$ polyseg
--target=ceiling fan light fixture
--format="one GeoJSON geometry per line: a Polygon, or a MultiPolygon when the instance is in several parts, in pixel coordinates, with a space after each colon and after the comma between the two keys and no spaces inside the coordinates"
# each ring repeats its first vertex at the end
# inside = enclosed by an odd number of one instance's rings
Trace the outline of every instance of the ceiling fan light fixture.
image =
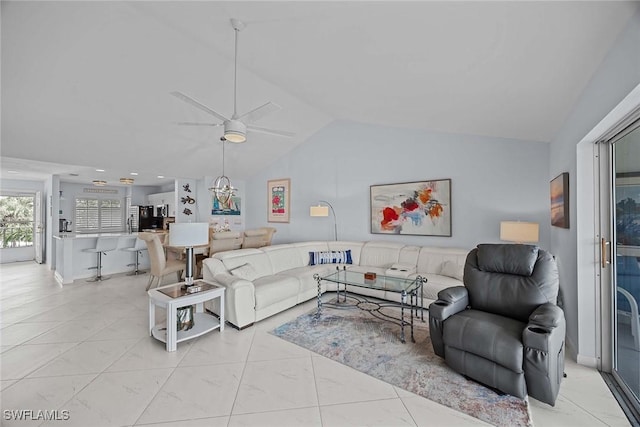
{"type": "Polygon", "coordinates": [[[230,120],[225,123],[224,139],[228,141],[234,143],[242,143],[246,141],[246,125],[238,120],[230,120]]]}
{"type": "Polygon", "coordinates": [[[280,107],[272,102],[268,102],[244,114],[238,114],[237,107],[238,36],[239,32],[245,28],[245,23],[232,17],[231,22],[235,35],[234,71],[233,88],[233,115],[226,116],[219,113],[191,97],[175,90],[170,94],[188,103],[206,113],[219,119],[222,123],[206,123],[180,122],[177,124],[192,126],[224,126],[224,131],[223,138],[233,143],[242,143],[246,141],[247,137],[247,129],[253,132],[257,132],[280,136],[290,137],[294,135],[288,132],[269,129],[252,125],[253,122],[259,120],[263,117],[280,109],[280,107]]]}

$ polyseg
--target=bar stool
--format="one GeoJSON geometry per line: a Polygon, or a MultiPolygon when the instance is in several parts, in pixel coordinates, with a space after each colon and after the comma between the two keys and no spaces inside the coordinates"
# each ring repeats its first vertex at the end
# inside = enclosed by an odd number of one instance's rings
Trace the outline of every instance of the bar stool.
{"type": "Polygon", "coordinates": [[[121,250],[129,252],[135,252],[135,263],[127,264],[127,266],[135,266],[134,271],[126,274],[128,275],[134,275],[143,274],[147,272],[145,271],[139,270],[139,256],[143,253],[141,252],[147,250],[146,242],[138,238],[136,238],[134,242],[133,246],[121,248],[121,250]]]}
{"type": "Polygon", "coordinates": [[[109,279],[111,277],[103,277],[101,273],[102,273],[102,255],[107,253],[116,249],[118,244],[118,237],[98,237],[96,241],[96,246],[92,248],[83,249],[83,252],[93,253],[97,254],[97,267],[90,267],[89,269],[97,268],[97,273],[95,277],[87,280],[89,282],[101,281],[109,279]]]}

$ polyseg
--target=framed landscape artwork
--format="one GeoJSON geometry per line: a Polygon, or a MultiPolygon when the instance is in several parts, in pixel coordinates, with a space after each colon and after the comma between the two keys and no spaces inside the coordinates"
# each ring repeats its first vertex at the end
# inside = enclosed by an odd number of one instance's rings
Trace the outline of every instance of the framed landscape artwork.
{"type": "Polygon", "coordinates": [[[551,224],[554,226],[569,229],[569,174],[566,172],[559,175],[551,181],[550,186],[551,219],[551,224]]]}
{"type": "Polygon", "coordinates": [[[451,179],[446,179],[370,186],[371,228],[371,234],[394,234],[450,237],[452,233],[451,198],[451,179]]]}
{"type": "Polygon", "coordinates": [[[277,180],[269,180],[267,184],[267,193],[269,201],[268,206],[268,222],[273,222],[288,223],[290,216],[290,179],[279,179],[277,180]]]}

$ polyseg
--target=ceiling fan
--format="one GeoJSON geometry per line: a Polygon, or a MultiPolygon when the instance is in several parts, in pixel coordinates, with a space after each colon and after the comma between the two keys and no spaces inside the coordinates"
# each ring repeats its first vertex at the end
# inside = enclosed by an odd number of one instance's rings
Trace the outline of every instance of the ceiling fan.
{"type": "Polygon", "coordinates": [[[231,18],[231,24],[235,32],[234,84],[234,108],[233,115],[229,118],[217,112],[193,98],[181,92],[177,91],[171,92],[172,95],[219,119],[223,123],[208,123],[180,122],[179,125],[198,126],[224,126],[224,131],[223,138],[230,142],[241,143],[246,141],[246,135],[248,131],[287,137],[292,137],[295,133],[284,131],[269,129],[252,125],[252,123],[273,112],[278,111],[281,107],[274,103],[268,102],[242,115],[238,115],[237,110],[237,67],[238,45],[238,35],[241,30],[245,28],[245,24],[239,20],[231,18]]]}

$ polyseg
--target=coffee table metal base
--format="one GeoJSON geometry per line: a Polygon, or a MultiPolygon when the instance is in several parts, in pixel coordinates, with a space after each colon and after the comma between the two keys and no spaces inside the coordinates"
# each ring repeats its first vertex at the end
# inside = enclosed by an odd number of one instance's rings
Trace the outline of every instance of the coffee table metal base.
{"type": "Polygon", "coordinates": [[[422,294],[423,278],[417,278],[418,285],[415,289],[408,293],[404,290],[400,293],[401,299],[400,303],[391,301],[381,300],[377,298],[373,301],[362,295],[348,292],[346,283],[337,283],[337,294],[336,303],[322,302],[321,281],[324,279],[318,275],[313,276],[317,281],[317,314],[320,314],[323,304],[333,308],[346,309],[357,308],[368,312],[376,318],[394,323],[400,326],[401,330],[400,339],[402,343],[406,343],[405,334],[405,326],[410,324],[411,339],[415,344],[414,331],[414,317],[419,317],[424,322],[424,310],[421,303],[418,307],[418,299],[422,294]],[[386,308],[399,308],[401,312],[399,318],[380,311],[386,308]],[[405,312],[407,308],[409,312],[409,319],[405,320],[405,312]],[[356,302],[352,304],[347,304],[347,297],[356,302]],[[418,310],[422,311],[420,316],[418,316],[418,310]],[[409,304],[407,304],[407,296],[409,296],[409,304]],[[339,301],[342,294],[342,303],[339,301]],[[342,291],[339,285],[343,285],[342,291]]]}

